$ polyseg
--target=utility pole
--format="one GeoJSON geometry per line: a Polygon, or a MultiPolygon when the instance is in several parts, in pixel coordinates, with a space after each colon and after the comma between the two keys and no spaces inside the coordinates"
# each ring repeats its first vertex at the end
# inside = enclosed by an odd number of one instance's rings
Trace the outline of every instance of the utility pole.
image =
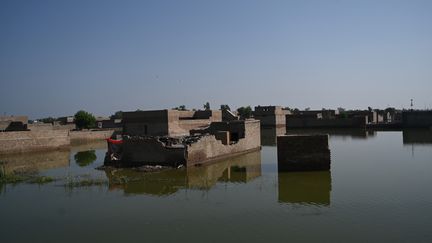
{"type": "Polygon", "coordinates": [[[411,105],[410,103],[411,109],[412,112],[413,110],[413,99],[411,99],[411,105]]]}

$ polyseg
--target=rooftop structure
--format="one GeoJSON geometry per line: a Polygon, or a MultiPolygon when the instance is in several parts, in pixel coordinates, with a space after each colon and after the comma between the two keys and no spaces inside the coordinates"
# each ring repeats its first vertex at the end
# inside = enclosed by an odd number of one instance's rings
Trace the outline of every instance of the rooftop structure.
{"type": "Polygon", "coordinates": [[[256,106],[254,112],[254,118],[261,121],[261,126],[285,126],[285,116],[291,113],[287,110],[285,110],[280,106],[256,106]]]}
{"type": "Polygon", "coordinates": [[[165,110],[154,110],[152,111],[146,111],[124,112],[123,115],[123,132],[128,135],[135,136],[181,136],[188,135],[190,130],[208,126],[212,122],[222,121],[222,112],[217,110],[191,111],[165,110]]]}

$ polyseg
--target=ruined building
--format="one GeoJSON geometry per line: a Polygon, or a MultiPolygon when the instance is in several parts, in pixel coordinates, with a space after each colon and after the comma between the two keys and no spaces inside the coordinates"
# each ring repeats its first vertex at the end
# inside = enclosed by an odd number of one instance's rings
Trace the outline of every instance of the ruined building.
{"type": "Polygon", "coordinates": [[[28,127],[28,117],[26,116],[0,116],[0,131],[24,131],[28,130],[27,125],[28,127]]]}
{"type": "Polygon", "coordinates": [[[208,127],[200,129],[194,129],[190,131],[191,135],[176,137],[164,136],[158,137],[134,135],[124,135],[118,160],[107,161],[107,164],[125,166],[157,165],[168,166],[180,166],[178,165],[190,166],[203,164],[253,151],[260,150],[261,146],[260,135],[260,123],[256,120],[224,122],[213,122],[208,127]]]}

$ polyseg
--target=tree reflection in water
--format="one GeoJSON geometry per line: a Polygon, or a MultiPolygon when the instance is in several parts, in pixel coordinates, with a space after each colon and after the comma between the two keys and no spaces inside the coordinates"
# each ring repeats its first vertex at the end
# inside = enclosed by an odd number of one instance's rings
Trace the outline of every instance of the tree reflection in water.
{"type": "Polygon", "coordinates": [[[96,150],[91,150],[87,151],[77,152],[74,156],[75,161],[80,167],[84,167],[89,165],[96,161],[97,157],[95,151],[96,150]]]}

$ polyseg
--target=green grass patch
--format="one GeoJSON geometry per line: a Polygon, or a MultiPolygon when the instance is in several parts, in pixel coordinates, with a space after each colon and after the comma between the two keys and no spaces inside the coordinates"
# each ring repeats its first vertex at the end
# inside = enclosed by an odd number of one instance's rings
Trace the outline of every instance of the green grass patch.
{"type": "Polygon", "coordinates": [[[64,186],[68,188],[75,188],[86,187],[99,186],[103,186],[108,185],[108,181],[103,179],[79,179],[77,180],[68,180],[64,186]]]}

